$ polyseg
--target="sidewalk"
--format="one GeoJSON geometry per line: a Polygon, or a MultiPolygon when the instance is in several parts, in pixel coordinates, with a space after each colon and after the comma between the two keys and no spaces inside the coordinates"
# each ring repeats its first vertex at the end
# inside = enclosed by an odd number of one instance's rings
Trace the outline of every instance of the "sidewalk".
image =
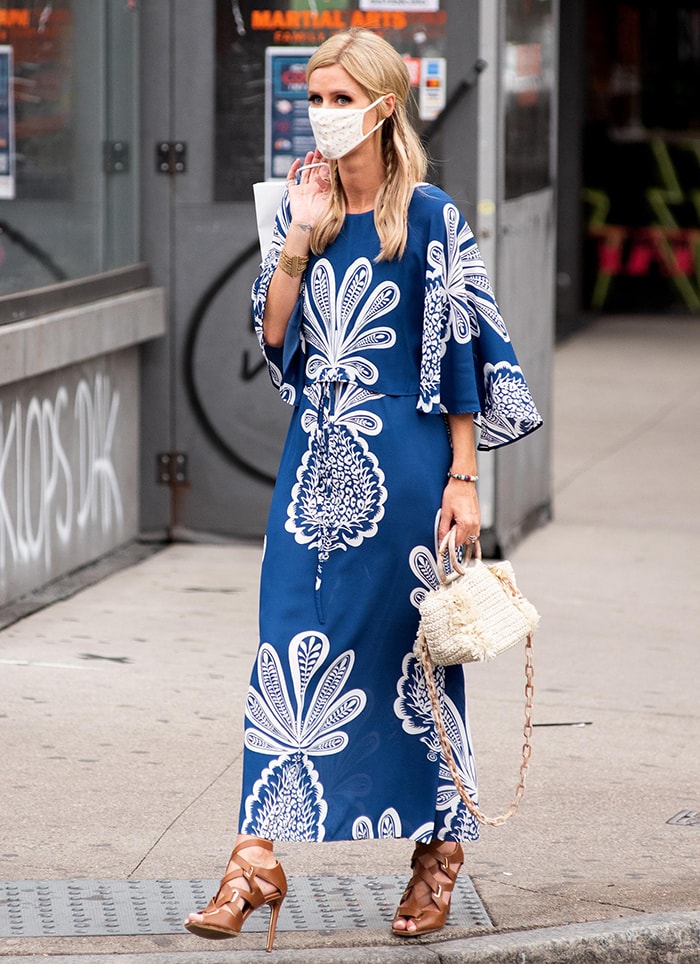
{"type": "MultiPolygon", "coordinates": [[[[237,941],[211,944],[183,934],[94,937],[0,937],[0,957],[31,963],[50,955],[85,964],[119,953],[123,962],[158,964],[235,961],[395,964],[486,962],[687,962],[700,960],[700,591],[699,323],[658,318],[606,320],[575,336],[556,351],[553,523],[531,534],[511,556],[521,586],[544,616],[536,637],[535,737],[532,768],[522,813],[501,829],[486,828],[479,843],[468,849],[465,867],[495,928],[479,934],[457,923],[423,942],[402,942],[382,929],[279,931],[272,959],[265,954],[262,933],[245,934],[237,941]]],[[[236,817],[244,693],[255,645],[259,545],[175,545],[0,632],[0,731],[3,736],[3,774],[0,801],[0,880],[11,881],[94,879],[143,880],[218,878],[228,855],[236,817]]],[[[509,801],[516,781],[522,714],[522,659],[514,653],[473,669],[471,711],[484,809],[495,812],[509,801]]],[[[404,877],[412,845],[406,840],[368,843],[278,846],[290,877],[331,874],[404,877]]]]}

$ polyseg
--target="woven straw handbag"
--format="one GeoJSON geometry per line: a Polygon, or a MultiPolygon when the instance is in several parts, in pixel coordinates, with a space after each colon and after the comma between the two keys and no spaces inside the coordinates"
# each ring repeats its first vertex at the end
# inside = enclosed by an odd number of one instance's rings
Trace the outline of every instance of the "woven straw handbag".
{"type": "Polygon", "coordinates": [[[531,752],[533,683],[532,635],[541,617],[518,589],[512,565],[508,561],[487,565],[482,562],[479,541],[468,548],[465,561],[459,561],[453,528],[439,548],[440,587],[428,593],[420,606],[420,619],[414,650],[423,667],[437,732],[448,769],[462,801],[479,823],[501,826],[516,812],[524,793],[531,752]],[[526,668],[524,741],[518,782],[513,801],[505,812],[495,817],[487,817],[472,799],[465,788],[454,759],[443,719],[441,703],[433,673],[434,665],[450,665],[490,659],[520,642],[525,642],[526,668]]]}
{"type": "Polygon", "coordinates": [[[421,626],[433,662],[438,665],[449,665],[490,659],[527,638],[539,623],[539,614],[517,588],[513,566],[507,561],[487,565],[482,562],[479,542],[467,548],[466,564],[459,563],[453,527],[439,548],[439,573],[442,586],[428,594],[420,605],[421,626]],[[449,572],[446,558],[449,553],[449,572]]]}

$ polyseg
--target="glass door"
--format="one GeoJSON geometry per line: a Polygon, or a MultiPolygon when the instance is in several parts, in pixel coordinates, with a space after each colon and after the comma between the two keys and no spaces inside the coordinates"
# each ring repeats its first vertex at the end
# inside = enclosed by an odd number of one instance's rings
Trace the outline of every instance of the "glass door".
{"type": "Polygon", "coordinates": [[[144,231],[155,283],[165,285],[168,294],[170,329],[167,339],[147,350],[144,360],[144,526],[249,537],[262,534],[289,411],[270,386],[250,320],[250,291],[260,260],[251,186],[258,168],[255,113],[262,110],[262,82],[237,35],[236,4],[174,2],[143,6],[144,65],[150,79],[144,127],[152,133],[145,146],[144,231]],[[235,99],[230,103],[231,77],[221,74],[220,44],[231,54],[235,99]],[[232,125],[222,138],[222,113],[232,125]]]}

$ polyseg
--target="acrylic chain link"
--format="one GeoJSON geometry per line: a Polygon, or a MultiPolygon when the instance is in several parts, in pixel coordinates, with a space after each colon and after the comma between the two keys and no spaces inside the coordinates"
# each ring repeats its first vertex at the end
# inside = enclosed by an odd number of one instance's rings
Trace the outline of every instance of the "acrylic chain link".
{"type": "Polygon", "coordinates": [[[525,648],[526,663],[525,670],[526,679],[525,692],[525,717],[523,729],[524,742],[522,748],[522,759],[519,771],[519,780],[515,790],[514,798],[508,809],[497,817],[487,817],[474,802],[465,788],[458,770],[446,732],[439,696],[433,673],[433,664],[430,657],[425,636],[421,633],[418,650],[424,672],[437,730],[446,763],[458,793],[465,805],[479,823],[496,827],[502,825],[517,812],[525,791],[525,786],[532,749],[531,740],[533,730],[532,719],[532,710],[534,691],[534,677],[532,635],[528,635],[525,648]]]}

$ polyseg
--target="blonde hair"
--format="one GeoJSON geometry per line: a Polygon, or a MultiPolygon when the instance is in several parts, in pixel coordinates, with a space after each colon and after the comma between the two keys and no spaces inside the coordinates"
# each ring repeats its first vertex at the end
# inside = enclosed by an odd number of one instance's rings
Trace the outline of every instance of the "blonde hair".
{"type": "MultiPolygon", "coordinates": [[[[425,180],[428,159],[408,116],[407,108],[411,92],[409,74],[403,59],[392,46],[377,34],[365,28],[354,27],[333,35],[314,52],[307,65],[306,80],[318,68],[340,65],[363,89],[371,103],[390,92],[396,95],[394,111],[387,117],[383,100],[377,107],[378,118],[386,117],[380,129],[385,178],[376,198],[374,220],[380,243],[380,251],[375,261],[402,258],[407,243],[409,203],[416,183],[425,180]]],[[[338,235],[345,219],[346,207],[337,162],[330,160],[332,191],[329,208],[314,227],[311,237],[311,249],[319,255],[338,235]]]]}

